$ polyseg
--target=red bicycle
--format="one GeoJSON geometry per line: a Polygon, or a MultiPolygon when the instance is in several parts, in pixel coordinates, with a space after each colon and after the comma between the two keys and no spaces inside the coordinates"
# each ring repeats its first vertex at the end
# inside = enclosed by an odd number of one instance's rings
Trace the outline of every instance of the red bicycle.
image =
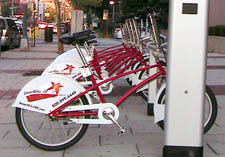
{"type": "MultiPolygon", "coordinates": [[[[130,95],[143,86],[160,77],[166,77],[166,72],[158,57],[155,55],[156,64],[148,66],[144,66],[137,69],[121,73],[102,81],[98,82],[97,83],[95,74],[85,60],[82,70],[82,76],[93,83],[90,86],[85,88],[79,83],[65,76],[56,74],[40,76],[30,81],[19,93],[13,107],[16,107],[16,122],[19,129],[24,138],[33,145],[39,148],[46,150],[53,151],[65,149],[76,143],[82,138],[86,131],[89,124],[114,124],[119,127],[121,133],[125,133],[125,129],[117,121],[119,114],[118,108],[130,95]],[[104,84],[109,83],[114,80],[131,74],[137,72],[143,71],[157,67],[158,71],[156,73],[150,76],[132,88],[119,99],[115,104],[107,103],[99,87],[104,84]],[[94,97],[99,98],[99,102],[94,104],[91,98],[91,92],[94,97]]],[[[78,36],[74,35],[75,36],[65,37],[61,39],[67,41],[68,44],[76,43],[75,45],[79,53],[82,53],[77,43],[82,41],[78,37],[83,35],[78,36]]],[[[165,85],[159,91],[157,101],[157,105],[164,105],[165,92],[164,91],[165,85]]],[[[215,113],[215,102],[211,99],[211,95],[206,91],[207,99],[211,102],[209,105],[212,112],[215,113]]],[[[207,123],[212,122],[215,114],[209,114],[210,121],[206,121],[207,123]]],[[[159,53],[160,48],[156,44],[155,54],[159,53]]],[[[162,114],[155,112],[155,115],[162,114]]]]}

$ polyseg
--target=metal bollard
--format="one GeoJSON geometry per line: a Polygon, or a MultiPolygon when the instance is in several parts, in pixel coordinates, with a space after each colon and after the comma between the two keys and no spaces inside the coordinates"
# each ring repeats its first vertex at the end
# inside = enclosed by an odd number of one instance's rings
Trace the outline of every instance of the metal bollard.
{"type": "Polygon", "coordinates": [[[3,31],[0,25],[0,58],[1,56],[1,40],[3,33],[3,31]]]}

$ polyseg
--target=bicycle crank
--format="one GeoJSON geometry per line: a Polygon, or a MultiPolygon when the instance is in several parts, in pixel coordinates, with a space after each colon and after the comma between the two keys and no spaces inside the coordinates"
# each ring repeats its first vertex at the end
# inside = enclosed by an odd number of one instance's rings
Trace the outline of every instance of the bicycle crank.
{"type": "Polygon", "coordinates": [[[66,122],[64,123],[65,125],[74,123],[81,124],[115,124],[120,130],[119,135],[123,135],[121,134],[125,133],[125,128],[118,123],[117,120],[119,117],[119,111],[116,105],[115,105],[111,103],[105,103],[101,104],[88,105],[78,106],[72,106],[68,107],[62,111],[65,112],[78,111],[93,110],[98,110],[98,115],[94,120],[93,118],[87,119],[88,118],[83,119],[79,118],[80,119],[71,118],[69,122],[66,122]]]}
{"type": "Polygon", "coordinates": [[[79,119],[75,118],[70,118],[70,123],[73,122],[79,124],[111,124],[118,119],[119,115],[119,111],[116,105],[115,105],[111,103],[105,103],[101,104],[86,105],[78,106],[70,106],[64,109],[63,112],[70,112],[77,111],[82,112],[87,111],[87,112],[91,110],[97,110],[98,114],[95,119],[91,118],[86,118],[84,115],[83,117],[85,118],[80,117],[79,119]],[[111,120],[111,119],[104,115],[105,111],[109,111],[107,110],[112,110],[113,114],[114,115],[109,117],[112,117],[114,121],[111,120]]]}
{"type": "Polygon", "coordinates": [[[109,119],[120,129],[119,135],[123,135],[121,134],[125,133],[125,131],[126,131],[124,127],[120,125],[114,117],[114,110],[111,108],[105,108],[103,112],[103,114],[104,118],[109,119]]]}

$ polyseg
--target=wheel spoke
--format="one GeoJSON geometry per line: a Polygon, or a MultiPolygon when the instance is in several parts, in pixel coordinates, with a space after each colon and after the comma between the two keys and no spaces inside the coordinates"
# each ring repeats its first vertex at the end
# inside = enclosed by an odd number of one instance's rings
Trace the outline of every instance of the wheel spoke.
{"type": "MultiPolygon", "coordinates": [[[[44,114],[30,111],[16,108],[16,112],[17,124],[20,129],[21,132],[28,141],[32,144],[42,149],[48,150],[50,149],[59,150],[64,149],[75,143],[79,141],[82,136],[83,136],[87,129],[88,125],[82,124],[70,124],[64,125],[63,123],[66,119],[69,120],[67,116],[65,119],[61,118],[57,119],[57,117],[55,118],[51,118],[44,114]]],[[[86,97],[84,103],[81,98],[76,101],[70,104],[70,105],[74,105],[78,106],[81,105],[88,104],[86,99],[86,97]]]]}

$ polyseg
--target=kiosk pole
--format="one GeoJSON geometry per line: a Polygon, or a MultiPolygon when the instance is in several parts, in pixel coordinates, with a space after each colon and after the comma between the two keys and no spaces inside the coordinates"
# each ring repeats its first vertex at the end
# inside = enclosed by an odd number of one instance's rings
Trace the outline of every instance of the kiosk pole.
{"type": "Polygon", "coordinates": [[[208,10],[209,0],[170,0],[169,30],[168,64],[166,98],[166,104],[165,135],[163,153],[163,157],[203,157],[203,134],[204,98],[205,84],[207,41],[208,17],[208,10]]]}

